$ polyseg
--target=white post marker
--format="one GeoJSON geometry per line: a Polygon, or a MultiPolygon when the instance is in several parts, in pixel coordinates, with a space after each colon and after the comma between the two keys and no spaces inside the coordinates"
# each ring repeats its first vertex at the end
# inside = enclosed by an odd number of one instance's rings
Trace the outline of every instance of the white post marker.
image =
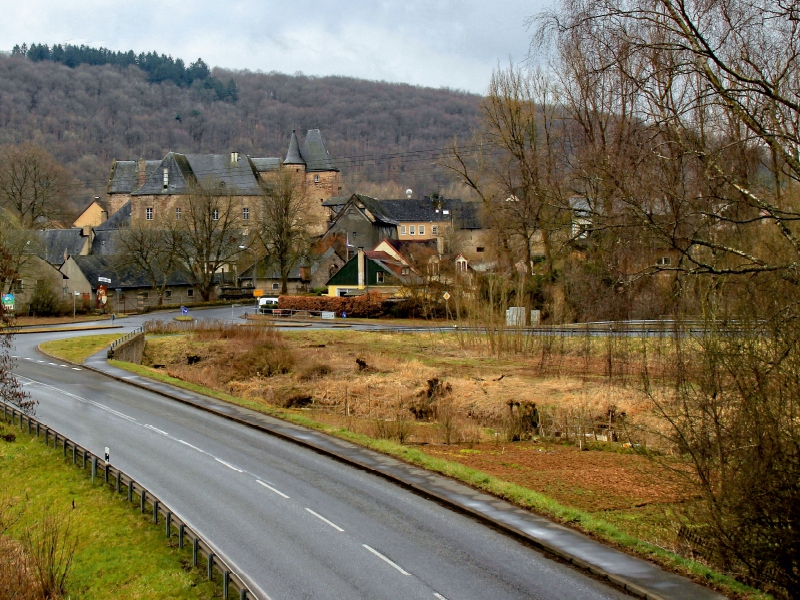
{"type": "Polygon", "coordinates": [[[110,451],[108,447],[105,447],[105,462],[108,463],[109,463],[110,459],[110,451]]]}

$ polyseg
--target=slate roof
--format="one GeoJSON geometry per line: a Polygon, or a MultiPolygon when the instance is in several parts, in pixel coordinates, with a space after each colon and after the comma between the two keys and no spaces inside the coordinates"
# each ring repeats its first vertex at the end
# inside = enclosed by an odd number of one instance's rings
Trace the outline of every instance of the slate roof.
{"type": "Polygon", "coordinates": [[[95,235],[92,241],[90,254],[95,255],[109,255],[115,253],[120,235],[122,235],[122,231],[118,229],[113,229],[103,230],[95,229],[95,235]]]}
{"type": "Polygon", "coordinates": [[[319,129],[312,129],[307,131],[300,153],[307,166],[307,171],[338,171],[331,162],[330,157],[325,147],[321,133],[319,129]]]}
{"type": "Polygon", "coordinates": [[[43,259],[51,264],[60,265],[65,262],[65,256],[74,256],[79,254],[83,248],[85,240],[81,228],[72,228],[70,229],[50,229],[37,231],[36,234],[39,239],[41,249],[39,255],[43,259]]]}
{"type": "Polygon", "coordinates": [[[458,229],[478,229],[482,228],[480,216],[480,205],[470,202],[465,202],[459,199],[444,199],[435,201],[427,197],[423,199],[388,199],[375,201],[380,205],[379,212],[395,222],[432,222],[453,221],[458,229]]]}
{"type": "MultiPolygon", "coordinates": [[[[93,287],[97,285],[99,276],[108,277],[112,280],[111,287],[124,289],[137,288],[148,288],[152,285],[147,276],[143,272],[132,267],[121,267],[105,256],[90,255],[88,256],[73,256],[72,258],[81,271],[93,287]]],[[[191,277],[186,271],[177,270],[168,277],[168,285],[192,285],[191,277]]]]}
{"type": "Polygon", "coordinates": [[[322,204],[322,206],[329,207],[340,207],[347,203],[351,196],[334,196],[325,200],[322,204]]]}
{"type": "MultiPolygon", "coordinates": [[[[258,262],[257,279],[280,279],[280,273],[278,267],[274,265],[264,266],[263,256],[258,262]]],[[[252,281],[253,271],[253,264],[242,271],[238,277],[240,281],[252,281]]],[[[288,280],[297,280],[301,279],[301,266],[298,262],[290,271],[288,280]]]]}
{"type": "Polygon", "coordinates": [[[276,157],[249,157],[250,160],[255,168],[257,172],[276,171],[280,169],[281,159],[276,157]]]}
{"type": "MultiPolygon", "coordinates": [[[[122,161],[116,160],[113,165],[108,187],[108,193],[132,193],[138,186],[138,161],[122,161]]],[[[152,175],[155,170],[159,166],[161,161],[155,160],[147,160],[145,170],[147,176],[152,175]]]]}
{"type": "Polygon", "coordinates": [[[230,154],[182,154],[170,152],[160,163],[158,168],[149,176],[144,185],[132,195],[178,194],[188,194],[194,185],[198,185],[211,190],[238,195],[259,195],[263,193],[255,166],[250,159],[243,155],[233,162],[230,154]],[[168,169],[168,184],[165,190],[163,184],[163,169],[168,169]]]}
{"type": "Polygon", "coordinates": [[[288,149],[287,154],[284,160],[284,164],[301,164],[305,165],[306,163],[303,159],[300,152],[299,145],[295,130],[293,130],[288,149]]]}
{"type": "Polygon", "coordinates": [[[116,212],[104,222],[100,225],[94,228],[95,232],[130,228],[131,224],[131,202],[128,201],[116,212]]]}

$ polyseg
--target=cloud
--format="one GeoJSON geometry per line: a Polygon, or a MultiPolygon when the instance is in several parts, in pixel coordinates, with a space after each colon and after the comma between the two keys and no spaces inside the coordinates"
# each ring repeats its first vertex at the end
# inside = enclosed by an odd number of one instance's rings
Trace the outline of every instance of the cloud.
{"type": "Polygon", "coordinates": [[[521,61],[527,52],[529,35],[524,22],[543,2],[469,0],[428,2],[413,0],[384,2],[357,0],[345,3],[331,0],[229,0],[222,2],[207,0],[146,0],[122,4],[105,0],[30,0],[5,7],[0,36],[10,44],[26,42],[101,45],[115,50],[160,51],[190,62],[201,56],[207,63],[228,68],[305,73],[322,76],[335,74],[440,87],[445,86],[483,93],[494,65],[510,57],[521,61]]]}

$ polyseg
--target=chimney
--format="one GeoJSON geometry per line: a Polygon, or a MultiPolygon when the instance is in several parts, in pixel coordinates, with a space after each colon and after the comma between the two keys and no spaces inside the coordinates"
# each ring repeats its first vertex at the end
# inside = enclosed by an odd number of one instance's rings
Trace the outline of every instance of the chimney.
{"type": "Polygon", "coordinates": [[[358,255],[358,284],[359,288],[365,287],[365,255],[363,247],[359,247],[357,257],[358,255]]]}
{"type": "Polygon", "coordinates": [[[144,185],[146,178],[146,162],[144,158],[140,158],[138,161],[138,176],[137,183],[138,181],[137,189],[144,185]]]}
{"type": "Polygon", "coordinates": [[[232,152],[231,151],[230,156],[231,163],[235,163],[238,162],[239,158],[238,152],[232,152]]]}

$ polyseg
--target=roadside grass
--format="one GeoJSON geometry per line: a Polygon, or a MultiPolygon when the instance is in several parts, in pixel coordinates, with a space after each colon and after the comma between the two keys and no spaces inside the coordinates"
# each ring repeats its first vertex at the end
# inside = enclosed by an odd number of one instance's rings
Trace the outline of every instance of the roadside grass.
{"type": "Polygon", "coordinates": [[[18,539],[24,529],[40,518],[45,508],[50,508],[69,517],[71,531],[77,538],[72,575],[68,584],[70,597],[90,600],[133,599],[209,599],[215,596],[215,584],[207,581],[199,570],[187,568],[192,557],[188,550],[178,550],[176,540],[165,540],[163,528],[154,526],[147,515],[140,514],[135,504],[128,504],[124,495],[117,495],[106,486],[92,484],[87,472],[83,473],[57,451],[45,446],[42,441],[6,424],[0,424],[0,431],[15,433],[16,442],[0,441],[0,495],[13,501],[23,511],[21,518],[6,534],[18,539]]]}
{"type": "Polygon", "coordinates": [[[397,458],[409,463],[450,477],[522,507],[577,529],[599,540],[662,565],[674,571],[710,585],[735,598],[767,599],[772,597],[745,585],[728,576],[717,572],[696,561],[691,560],[625,533],[613,524],[588,512],[564,505],[538,492],[455,462],[432,456],[419,449],[388,440],[378,439],[340,427],[336,427],[311,419],[297,411],[273,407],[172,377],[152,368],[112,359],[109,364],[127,371],[253,410],[340,438],[397,458]]]}
{"type": "Polygon", "coordinates": [[[107,347],[115,340],[123,336],[125,334],[116,333],[114,334],[103,334],[84,336],[79,336],[50,341],[42,343],[39,347],[45,353],[64,360],[78,364],[82,363],[85,359],[107,347]]]}

